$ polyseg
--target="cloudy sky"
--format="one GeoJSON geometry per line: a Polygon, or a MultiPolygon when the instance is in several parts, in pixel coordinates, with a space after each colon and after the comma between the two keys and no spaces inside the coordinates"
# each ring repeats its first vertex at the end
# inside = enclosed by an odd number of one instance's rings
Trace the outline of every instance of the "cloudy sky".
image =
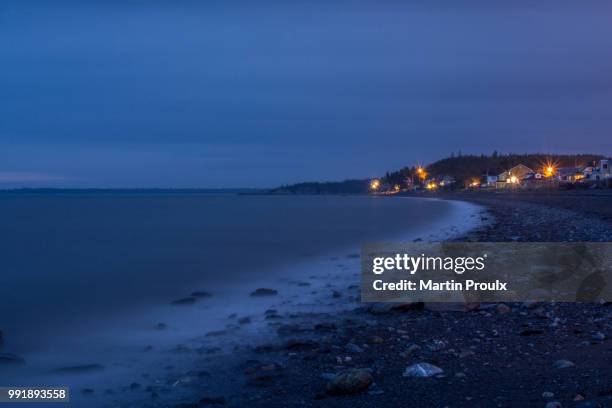
{"type": "Polygon", "coordinates": [[[409,164],[426,163],[459,150],[465,153],[516,152],[593,152],[612,155],[612,6],[610,2],[555,0],[496,2],[475,0],[387,1],[268,1],[212,0],[154,1],[119,0],[41,1],[3,0],[0,5],[0,186],[131,187],[261,187],[300,181],[368,177],[409,164]]]}

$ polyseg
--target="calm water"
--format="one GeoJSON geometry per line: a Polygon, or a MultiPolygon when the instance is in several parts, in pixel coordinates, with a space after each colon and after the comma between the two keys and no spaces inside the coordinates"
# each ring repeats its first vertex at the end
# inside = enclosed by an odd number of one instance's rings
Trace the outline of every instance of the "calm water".
{"type": "MultiPolygon", "coordinates": [[[[307,265],[319,258],[340,251],[338,255],[346,257],[348,251],[357,252],[361,243],[423,236],[449,226],[469,223],[470,209],[453,202],[408,198],[281,196],[248,196],[189,194],[84,193],[74,194],[5,194],[0,195],[0,242],[2,266],[0,277],[0,328],[6,336],[6,350],[24,356],[28,366],[47,369],[93,361],[83,355],[99,353],[103,344],[111,359],[120,353],[121,342],[128,344],[136,338],[146,344],[148,332],[131,332],[156,321],[152,311],[169,306],[169,302],[199,289],[213,293],[213,299],[220,305],[232,296],[248,299],[248,293],[273,276],[291,279],[294,265],[307,265]],[[97,330],[115,334],[111,348],[97,330]]],[[[237,303],[232,301],[221,309],[210,306],[198,310],[198,324],[203,328],[221,314],[225,317],[237,303]]],[[[11,380],[11,372],[0,366],[0,379],[11,380]]]]}

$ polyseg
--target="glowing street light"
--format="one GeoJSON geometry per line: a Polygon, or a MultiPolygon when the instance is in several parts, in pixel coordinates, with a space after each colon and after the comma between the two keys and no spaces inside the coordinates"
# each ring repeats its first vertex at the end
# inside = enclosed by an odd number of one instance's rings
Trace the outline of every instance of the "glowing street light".
{"type": "Polygon", "coordinates": [[[423,168],[419,166],[417,169],[417,172],[420,179],[423,180],[427,177],[427,173],[423,168]]]}
{"type": "Polygon", "coordinates": [[[370,189],[374,191],[378,190],[378,189],[380,186],[380,181],[377,179],[373,179],[370,183],[370,189]]]}
{"type": "Polygon", "coordinates": [[[549,165],[544,169],[544,173],[546,177],[552,177],[555,173],[555,167],[551,165],[549,165]]]}

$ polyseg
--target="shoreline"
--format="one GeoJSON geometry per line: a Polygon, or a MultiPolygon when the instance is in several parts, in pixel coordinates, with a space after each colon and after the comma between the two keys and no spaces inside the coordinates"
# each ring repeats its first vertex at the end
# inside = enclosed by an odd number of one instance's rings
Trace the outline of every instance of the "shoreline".
{"type": "MultiPolygon", "coordinates": [[[[277,341],[256,346],[249,350],[249,357],[234,361],[232,387],[216,388],[214,379],[193,387],[200,392],[200,401],[180,403],[176,407],[199,407],[211,405],[285,407],[301,406],[364,407],[404,404],[416,407],[444,406],[461,407],[486,406],[541,406],[558,401],[565,406],[594,407],[612,403],[611,388],[598,380],[611,374],[612,353],[605,342],[612,329],[603,317],[612,318],[612,309],[598,304],[491,304],[472,310],[464,306],[454,308],[388,304],[361,304],[355,299],[355,308],[337,315],[294,315],[290,324],[279,325],[277,341]],[[372,383],[365,389],[340,395],[328,392],[333,379],[348,370],[372,383]],[[430,378],[408,378],[402,374],[407,367],[420,363],[432,364],[444,371],[430,378]],[[566,361],[573,369],[562,370],[560,361],[566,361]]],[[[458,241],[611,241],[612,231],[605,213],[600,217],[548,204],[545,195],[538,204],[520,198],[457,195],[434,198],[461,200],[485,206],[495,222],[454,239],[458,241]]],[[[353,299],[358,298],[358,288],[354,288],[353,299]]]]}
{"type": "MultiPolygon", "coordinates": [[[[27,364],[16,368],[15,372],[3,371],[2,375],[25,381],[44,383],[68,382],[72,388],[74,406],[167,406],[170,401],[190,401],[201,392],[195,388],[214,382],[215,378],[222,380],[213,389],[228,390],[224,394],[231,394],[226,379],[236,377],[239,381],[230,387],[242,387],[242,376],[236,376],[235,367],[242,362],[237,360],[230,370],[226,369],[234,359],[244,360],[263,343],[276,341],[278,334],[292,331],[290,326],[302,319],[306,325],[311,319],[324,321],[329,316],[344,313],[358,307],[359,259],[360,245],[348,244],[314,255],[305,255],[288,266],[283,264],[269,273],[265,279],[235,288],[225,297],[213,289],[211,293],[202,291],[202,299],[196,302],[181,304],[160,304],[151,309],[127,312],[120,321],[110,322],[102,333],[88,332],[81,336],[76,331],[69,340],[75,342],[97,342],[90,348],[107,353],[112,346],[109,360],[97,354],[82,355],[62,348],[62,343],[52,343],[55,351],[52,356],[42,350],[34,354],[24,354],[27,364]],[[248,296],[259,288],[271,288],[279,292],[273,296],[248,296]],[[59,357],[65,362],[59,365],[52,360],[59,357]],[[111,357],[118,353],[123,355],[119,360],[111,357]]],[[[406,235],[399,227],[387,240],[411,240],[448,239],[464,233],[478,217],[481,207],[461,202],[445,203],[438,202],[435,206],[445,211],[414,225],[414,230],[406,235]]],[[[428,214],[430,197],[418,197],[428,203],[415,208],[419,213],[428,214]]],[[[196,289],[212,289],[205,285],[197,285],[184,293],[197,293],[196,289]]],[[[411,221],[403,223],[411,227],[411,221]]]]}

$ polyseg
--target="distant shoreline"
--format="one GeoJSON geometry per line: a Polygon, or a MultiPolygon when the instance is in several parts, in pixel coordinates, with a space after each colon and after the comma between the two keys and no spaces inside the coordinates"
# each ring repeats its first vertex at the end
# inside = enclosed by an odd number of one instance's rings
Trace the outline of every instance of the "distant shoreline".
{"type": "Polygon", "coordinates": [[[217,189],[207,188],[115,188],[16,188],[14,189],[1,189],[0,194],[93,194],[184,194],[257,194],[266,191],[262,189],[244,188],[221,188],[217,189]]]}

